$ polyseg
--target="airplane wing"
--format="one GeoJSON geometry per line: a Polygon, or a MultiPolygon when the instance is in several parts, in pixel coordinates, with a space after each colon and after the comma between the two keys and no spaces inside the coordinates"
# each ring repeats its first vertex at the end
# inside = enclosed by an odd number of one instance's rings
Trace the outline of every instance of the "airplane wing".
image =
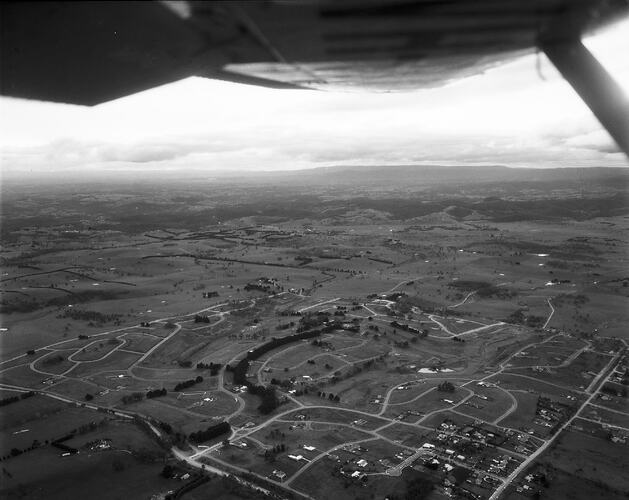
{"type": "Polygon", "coordinates": [[[3,2],[0,6],[0,94],[8,96],[87,105],[94,105],[190,76],[198,76],[278,88],[350,89],[380,91],[406,90],[431,87],[478,73],[531,51],[542,49],[587,103],[625,152],[629,153],[629,104],[618,86],[579,41],[584,34],[629,13],[629,0],[285,0],[271,1],[50,2],[3,2]]]}

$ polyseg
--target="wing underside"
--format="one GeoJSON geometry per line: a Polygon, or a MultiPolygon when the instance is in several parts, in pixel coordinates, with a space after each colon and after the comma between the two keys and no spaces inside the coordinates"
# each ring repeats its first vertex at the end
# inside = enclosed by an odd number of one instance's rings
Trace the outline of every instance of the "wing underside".
{"type": "MultiPolygon", "coordinates": [[[[319,1],[137,2],[1,2],[0,89],[1,95],[84,105],[94,105],[191,76],[198,76],[278,88],[304,88],[346,90],[397,91],[439,86],[450,81],[476,74],[538,48],[547,52],[555,64],[565,62],[562,72],[572,84],[597,85],[606,78],[580,78],[574,64],[592,71],[593,66],[562,51],[566,47],[576,48],[583,34],[629,13],[629,0],[325,0],[319,1]]],[[[624,120],[603,118],[610,106],[597,103],[594,111],[607,128],[624,120]]],[[[621,136],[629,131],[621,129],[612,134],[625,150],[621,136]]],[[[578,92],[592,108],[591,91],[578,92]]],[[[616,107],[622,94],[614,93],[616,107]]],[[[619,109],[627,109],[625,98],[619,109]]]]}

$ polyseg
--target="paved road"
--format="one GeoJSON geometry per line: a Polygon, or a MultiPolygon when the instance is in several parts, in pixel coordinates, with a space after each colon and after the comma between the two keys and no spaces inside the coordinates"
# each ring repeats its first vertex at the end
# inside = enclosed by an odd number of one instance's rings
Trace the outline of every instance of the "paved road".
{"type": "Polygon", "coordinates": [[[469,293],[468,293],[466,297],[460,302],[454,305],[450,306],[447,307],[451,309],[453,308],[456,308],[466,303],[468,299],[472,296],[477,293],[477,291],[473,291],[469,293]]]}
{"type": "Polygon", "coordinates": [[[338,298],[331,299],[307,306],[302,308],[297,311],[300,312],[304,312],[311,309],[315,308],[319,306],[331,303],[333,303],[341,299],[340,297],[336,297],[338,298]]]}
{"type": "Polygon", "coordinates": [[[545,330],[546,329],[554,314],[555,310],[551,302],[551,299],[549,298],[548,297],[547,302],[548,304],[551,310],[551,311],[545,323],[542,328],[543,329],[545,330]]]}

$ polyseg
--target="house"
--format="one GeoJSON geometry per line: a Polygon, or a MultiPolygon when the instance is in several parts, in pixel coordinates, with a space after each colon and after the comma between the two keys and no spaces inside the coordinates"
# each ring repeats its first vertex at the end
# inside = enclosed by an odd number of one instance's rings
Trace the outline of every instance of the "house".
{"type": "Polygon", "coordinates": [[[272,474],[281,482],[283,482],[284,481],[286,477],[286,473],[280,470],[274,470],[272,474]]]}
{"type": "Polygon", "coordinates": [[[288,457],[293,460],[296,461],[300,461],[304,459],[305,458],[301,455],[293,455],[289,454],[288,457]]]}
{"type": "Polygon", "coordinates": [[[368,462],[364,459],[362,459],[357,462],[357,465],[363,468],[367,466],[368,462]]]}
{"type": "Polygon", "coordinates": [[[307,450],[308,451],[314,451],[317,449],[313,446],[305,445],[303,445],[303,449],[307,450]]]}

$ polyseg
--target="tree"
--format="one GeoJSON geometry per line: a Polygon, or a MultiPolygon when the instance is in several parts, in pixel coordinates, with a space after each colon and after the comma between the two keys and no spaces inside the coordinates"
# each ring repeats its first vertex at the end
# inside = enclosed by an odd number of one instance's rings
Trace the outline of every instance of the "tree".
{"type": "Polygon", "coordinates": [[[174,469],[170,464],[166,464],[162,470],[160,475],[165,478],[168,479],[172,477],[174,473],[174,469]]]}
{"type": "Polygon", "coordinates": [[[438,389],[439,391],[446,392],[454,392],[455,390],[455,386],[450,382],[446,380],[440,384],[439,383],[438,389]]]}
{"type": "Polygon", "coordinates": [[[261,394],[262,401],[258,409],[261,413],[266,414],[270,413],[279,406],[279,401],[274,387],[267,387],[263,389],[261,394]]]}

